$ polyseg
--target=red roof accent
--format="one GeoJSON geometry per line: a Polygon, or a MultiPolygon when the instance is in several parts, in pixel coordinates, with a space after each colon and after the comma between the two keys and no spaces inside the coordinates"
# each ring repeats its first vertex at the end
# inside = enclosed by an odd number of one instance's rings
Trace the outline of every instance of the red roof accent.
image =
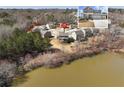
{"type": "Polygon", "coordinates": [[[64,23],[60,23],[60,28],[65,28],[63,29],[69,28],[69,23],[63,22],[64,23]]]}

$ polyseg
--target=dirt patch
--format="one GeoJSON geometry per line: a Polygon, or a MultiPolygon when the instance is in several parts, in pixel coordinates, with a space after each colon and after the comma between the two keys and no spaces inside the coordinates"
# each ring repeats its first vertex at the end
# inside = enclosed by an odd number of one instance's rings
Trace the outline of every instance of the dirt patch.
{"type": "Polygon", "coordinates": [[[94,27],[94,22],[87,21],[83,22],[85,21],[80,21],[79,23],[79,27],[94,27]]]}
{"type": "Polygon", "coordinates": [[[59,49],[63,52],[70,53],[72,52],[71,45],[72,44],[62,43],[60,40],[56,39],[52,39],[50,43],[52,44],[52,48],[56,48],[59,49]]]}

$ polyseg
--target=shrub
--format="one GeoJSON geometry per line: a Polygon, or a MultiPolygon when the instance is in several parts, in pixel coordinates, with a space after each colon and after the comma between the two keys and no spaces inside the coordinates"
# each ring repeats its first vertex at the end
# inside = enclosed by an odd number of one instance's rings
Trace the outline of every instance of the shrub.
{"type": "Polygon", "coordinates": [[[12,29],[14,28],[6,25],[0,25],[0,41],[9,37],[10,37],[14,29],[12,29]]]}
{"type": "Polygon", "coordinates": [[[1,21],[0,24],[11,26],[13,26],[16,22],[16,20],[12,19],[3,19],[2,23],[1,21]]]}
{"type": "Polygon", "coordinates": [[[8,38],[1,41],[0,46],[0,57],[8,58],[9,57],[15,57],[19,56],[24,55],[24,54],[29,52],[29,53],[33,51],[42,52],[46,49],[50,47],[50,43],[48,42],[50,42],[49,38],[42,38],[40,32],[36,32],[26,33],[26,32],[16,28],[14,32],[13,30],[12,36],[8,38]]]}
{"type": "Polygon", "coordinates": [[[12,82],[12,80],[16,73],[16,65],[15,64],[3,63],[0,65],[0,86],[2,87],[6,86],[10,86],[12,82]]]}
{"type": "Polygon", "coordinates": [[[25,17],[29,20],[32,20],[32,17],[30,16],[25,17]]]}
{"type": "Polygon", "coordinates": [[[122,23],[120,23],[119,26],[123,28],[124,26],[124,22],[122,23]]]}
{"type": "Polygon", "coordinates": [[[0,18],[3,18],[11,16],[8,14],[10,13],[5,12],[1,12],[3,13],[0,13],[0,18]]]}

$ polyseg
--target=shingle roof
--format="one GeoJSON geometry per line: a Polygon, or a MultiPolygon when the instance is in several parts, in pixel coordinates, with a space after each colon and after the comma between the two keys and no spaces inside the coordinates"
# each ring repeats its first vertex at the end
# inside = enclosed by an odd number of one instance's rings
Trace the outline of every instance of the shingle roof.
{"type": "Polygon", "coordinates": [[[86,10],[92,10],[94,9],[88,6],[85,8],[83,9],[86,10]]]}
{"type": "Polygon", "coordinates": [[[83,35],[84,34],[83,31],[79,30],[80,31],[76,31],[74,32],[78,35],[83,35]]]}

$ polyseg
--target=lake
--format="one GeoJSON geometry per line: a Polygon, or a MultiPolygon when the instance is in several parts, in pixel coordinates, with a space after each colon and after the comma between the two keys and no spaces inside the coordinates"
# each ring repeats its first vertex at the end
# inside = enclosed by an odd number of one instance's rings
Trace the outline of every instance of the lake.
{"type": "Polygon", "coordinates": [[[68,65],[64,65],[58,68],[53,69],[49,69],[44,67],[39,68],[32,71],[19,78],[18,78],[13,82],[13,86],[26,87],[71,87],[76,86],[74,87],[87,86],[124,86],[124,55],[122,55],[111,53],[105,53],[94,56],[83,58],[75,61],[68,65]]]}

